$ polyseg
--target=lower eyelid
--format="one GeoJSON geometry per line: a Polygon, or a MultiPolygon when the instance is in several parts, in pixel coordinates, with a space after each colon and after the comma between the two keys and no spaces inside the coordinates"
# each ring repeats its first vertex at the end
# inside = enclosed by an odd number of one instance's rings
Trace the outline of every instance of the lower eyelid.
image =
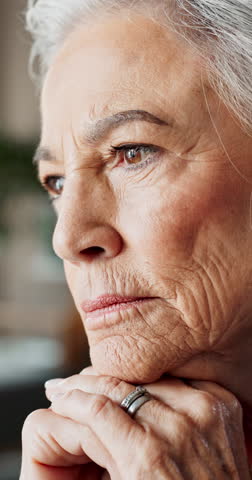
{"type": "Polygon", "coordinates": [[[123,168],[126,170],[134,170],[143,168],[149,165],[149,164],[157,162],[159,158],[153,156],[138,164],[133,164],[123,168]]]}

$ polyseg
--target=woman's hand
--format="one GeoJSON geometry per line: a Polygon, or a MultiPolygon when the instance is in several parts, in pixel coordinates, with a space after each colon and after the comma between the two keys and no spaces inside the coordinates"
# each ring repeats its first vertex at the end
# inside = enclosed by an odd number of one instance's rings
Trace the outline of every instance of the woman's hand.
{"type": "Polygon", "coordinates": [[[91,432],[87,427],[83,427],[67,418],[63,418],[55,413],[50,408],[46,410],[39,410],[35,411],[28,416],[25,422],[22,434],[22,465],[21,469],[20,480],[105,480],[104,470],[90,460],[84,452],[82,442],[83,436],[89,442],[91,432]]]}
{"type": "Polygon", "coordinates": [[[155,398],[143,405],[136,414],[135,419],[130,418],[119,406],[123,398],[136,387],[111,377],[96,376],[92,370],[86,369],[80,375],[76,375],[58,383],[52,382],[47,389],[47,396],[52,402],[51,410],[36,412],[29,417],[24,428],[24,453],[21,480],[75,480],[101,479],[105,468],[112,480],[146,479],[189,480],[249,480],[250,476],[245,447],[242,423],[242,410],[236,398],[229,392],[217,385],[209,382],[192,382],[186,384],[180,380],[169,378],[148,385],[147,389],[155,398]],[[27,475],[31,464],[41,469],[39,475],[27,475]]]}

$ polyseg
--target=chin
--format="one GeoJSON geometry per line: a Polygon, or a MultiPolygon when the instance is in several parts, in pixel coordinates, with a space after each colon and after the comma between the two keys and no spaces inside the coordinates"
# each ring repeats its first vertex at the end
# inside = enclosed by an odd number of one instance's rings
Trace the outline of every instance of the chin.
{"type": "Polygon", "coordinates": [[[167,366],[167,361],[157,356],[152,355],[151,358],[144,358],[144,356],[139,353],[137,359],[136,351],[134,357],[131,353],[126,354],[118,349],[119,354],[114,351],[106,345],[98,345],[90,349],[90,356],[92,364],[96,372],[100,375],[112,376],[132,384],[136,384],[153,383],[159,379],[165,374],[169,374],[170,370],[167,366]]]}
{"type": "Polygon", "coordinates": [[[117,365],[113,362],[106,362],[106,366],[103,362],[95,361],[97,360],[93,360],[91,355],[92,364],[96,372],[100,375],[115,377],[119,379],[128,383],[135,384],[144,384],[153,383],[160,379],[164,372],[158,373],[153,371],[153,369],[149,371],[142,371],[142,372],[134,370],[127,368],[127,366],[123,367],[119,365],[117,365]]]}

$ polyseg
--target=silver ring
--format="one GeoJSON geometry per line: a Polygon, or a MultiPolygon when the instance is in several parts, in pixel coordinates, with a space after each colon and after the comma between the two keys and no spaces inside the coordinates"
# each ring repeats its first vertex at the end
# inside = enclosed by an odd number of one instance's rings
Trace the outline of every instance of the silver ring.
{"type": "Polygon", "coordinates": [[[129,414],[132,418],[140,408],[144,404],[152,399],[152,396],[148,393],[147,393],[136,399],[130,406],[127,411],[128,415],[129,414]]]}
{"type": "Polygon", "coordinates": [[[131,404],[138,398],[142,396],[147,393],[147,391],[144,387],[140,386],[137,386],[134,390],[127,395],[122,401],[120,405],[123,409],[127,411],[131,404]]]}
{"type": "Polygon", "coordinates": [[[133,417],[139,408],[145,403],[153,398],[149,392],[142,386],[137,386],[134,391],[130,392],[122,401],[120,405],[131,417],[133,417]]]}

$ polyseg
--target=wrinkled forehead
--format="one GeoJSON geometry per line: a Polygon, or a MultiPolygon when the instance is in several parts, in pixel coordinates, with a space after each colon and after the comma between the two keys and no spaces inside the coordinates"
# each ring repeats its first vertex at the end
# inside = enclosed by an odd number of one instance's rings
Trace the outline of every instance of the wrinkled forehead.
{"type": "Polygon", "coordinates": [[[104,63],[115,58],[119,58],[129,67],[136,64],[141,64],[151,60],[155,64],[157,60],[161,63],[170,61],[172,57],[178,56],[182,57],[188,55],[189,46],[176,34],[152,21],[144,17],[139,16],[133,20],[122,17],[113,17],[98,21],[92,24],[77,26],[73,32],[69,34],[54,61],[51,70],[55,74],[55,69],[68,61],[80,60],[80,55],[85,60],[96,66],[97,66],[96,58],[100,62],[104,63]]]}
{"type": "Polygon", "coordinates": [[[167,110],[172,115],[181,110],[182,116],[186,109],[182,101],[191,102],[194,95],[201,90],[199,59],[193,54],[188,45],[184,42],[174,33],[145,18],[140,17],[130,21],[124,18],[115,18],[91,25],[83,25],[78,27],[69,36],[49,69],[44,85],[41,102],[43,131],[47,135],[56,121],[58,128],[67,128],[66,124],[75,125],[77,121],[88,123],[119,111],[138,108],[147,109],[157,114],[167,110]]]}

